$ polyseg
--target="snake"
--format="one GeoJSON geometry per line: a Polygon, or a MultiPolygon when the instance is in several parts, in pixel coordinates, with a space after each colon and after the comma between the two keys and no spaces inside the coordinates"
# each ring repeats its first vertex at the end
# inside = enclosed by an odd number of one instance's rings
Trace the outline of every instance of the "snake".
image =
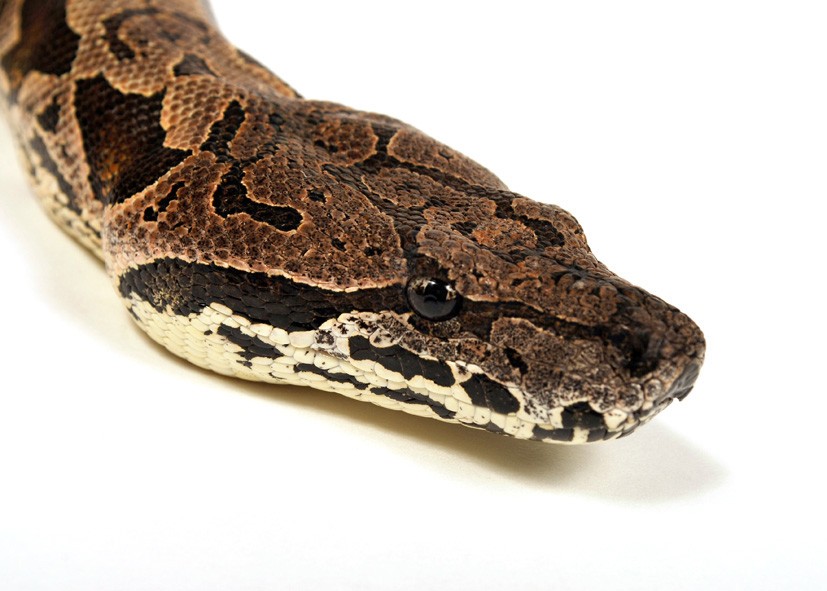
{"type": "Polygon", "coordinates": [[[630,433],[692,390],[704,359],[705,339],[699,327],[679,309],[616,275],[593,255],[580,224],[565,209],[515,194],[487,168],[397,119],[303,96],[221,35],[208,3],[197,0],[0,0],[0,101],[38,201],[58,226],[99,257],[128,313],[155,342],[199,367],[248,380],[313,387],[395,410],[526,440],[575,444],[617,439],[630,433]]]}

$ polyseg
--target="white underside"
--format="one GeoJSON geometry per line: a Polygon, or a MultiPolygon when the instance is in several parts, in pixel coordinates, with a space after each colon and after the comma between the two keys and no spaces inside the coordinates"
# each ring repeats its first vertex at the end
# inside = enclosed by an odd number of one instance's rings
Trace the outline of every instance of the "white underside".
{"type": "MultiPolygon", "coordinates": [[[[47,215],[62,229],[101,259],[103,259],[99,222],[95,216],[85,216],[89,219],[84,219],[69,207],[69,197],[61,190],[57,179],[46,171],[42,164],[34,169],[34,174],[28,174],[29,181],[47,215]]],[[[28,157],[18,146],[19,161],[23,163],[26,170],[30,170],[26,163],[30,162],[28,157]]]]}
{"type": "MultiPolygon", "coordinates": [[[[354,399],[372,403],[383,407],[449,422],[482,426],[493,424],[516,438],[530,439],[536,425],[546,429],[562,428],[561,408],[549,414],[549,423],[540,423],[513,415],[505,415],[474,405],[461,385],[441,386],[420,375],[407,380],[400,374],[370,360],[354,360],[349,357],[348,340],[357,334],[382,347],[381,335],[362,332],[358,327],[377,318],[373,313],[344,314],[320,327],[329,337],[318,340],[316,331],[289,332],[264,324],[255,324],[221,304],[213,303],[197,314],[177,315],[170,310],[159,312],[150,304],[133,296],[126,303],[149,336],[175,354],[201,367],[223,374],[254,381],[305,386],[338,393],[354,399]],[[426,404],[408,403],[370,392],[373,387],[395,390],[408,389],[456,413],[454,418],[442,418],[426,404]],[[236,330],[273,348],[274,357],[247,357],[243,348],[218,332],[222,325],[236,330]],[[367,387],[361,389],[353,384],[334,380],[310,371],[297,371],[298,364],[311,364],[330,373],[348,375],[367,387]]],[[[458,384],[480,370],[471,367],[462,368],[449,361],[458,384]]],[[[586,443],[589,431],[584,429],[576,429],[572,443],[586,443]]],[[[627,420],[626,416],[617,416],[618,427],[627,420]]]]}

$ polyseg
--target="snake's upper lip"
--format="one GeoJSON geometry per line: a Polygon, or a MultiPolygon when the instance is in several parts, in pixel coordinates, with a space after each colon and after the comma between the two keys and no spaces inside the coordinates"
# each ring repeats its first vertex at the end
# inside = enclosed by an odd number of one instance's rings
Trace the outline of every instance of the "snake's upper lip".
{"type": "Polygon", "coordinates": [[[699,374],[702,362],[699,358],[698,360],[694,360],[687,364],[680,376],[675,380],[666,395],[667,398],[674,398],[682,400],[690,393],[699,374]]]}
{"type": "Polygon", "coordinates": [[[664,388],[662,392],[654,395],[650,402],[636,414],[639,423],[644,423],[664,409],[674,400],[683,400],[692,390],[699,375],[703,360],[705,348],[705,342],[702,332],[688,317],[681,315],[684,321],[681,325],[679,331],[687,338],[681,342],[681,348],[676,347],[677,343],[673,341],[668,348],[673,354],[661,360],[660,366],[655,371],[653,377],[655,383],[663,384],[664,388]]]}
{"type": "Polygon", "coordinates": [[[700,328],[685,314],[679,313],[677,326],[674,328],[678,344],[677,359],[684,358],[683,367],[677,378],[673,379],[666,393],[667,397],[682,400],[690,393],[699,375],[704,358],[706,346],[705,338],[700,328]]]}

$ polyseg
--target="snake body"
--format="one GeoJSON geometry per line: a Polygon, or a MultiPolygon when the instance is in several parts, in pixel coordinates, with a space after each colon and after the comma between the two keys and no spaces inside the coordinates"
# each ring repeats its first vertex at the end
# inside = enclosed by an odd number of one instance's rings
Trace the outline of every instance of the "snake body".
{"type": "Polygon", "coordinates": [[[579,223],[564,210],[514,194],[484,167],[396,119],[306,98],[220,36],[207,5],[196,0],[0,0],[0,86],[9,120],[34,187],[46,211],[58,225],[99,256],[132,317],[155,341],[199,366],[245,379],[312,386],[393,409],[527,439],[574,444],[624,436],[693,387],[706,346],[699,327],[675,308],[613,274],[592,255],[579,223]]]}

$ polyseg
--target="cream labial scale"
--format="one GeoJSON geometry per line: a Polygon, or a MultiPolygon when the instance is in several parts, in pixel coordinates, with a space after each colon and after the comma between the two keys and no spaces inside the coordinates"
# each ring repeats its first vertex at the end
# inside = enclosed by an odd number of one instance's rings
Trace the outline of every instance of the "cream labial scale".
{"type": "Polygon", "coordinates": [[[411,413],[528,439],[566,443],[601,441],[627,434],[691,390],[703,360],[705,345],[699,327],[675,308],[612,273],[592,255],[579,223],[563,209],[514,194],[486,168],[397,119],[305,98],[221,37],[206,3],[199,0],[8,0],[0,3],[0,93],[35,190],[50,218],[104,261],[106,272],[144,330],[173,352],[201,366],[245,379],[306,385],[411,413]]]}

